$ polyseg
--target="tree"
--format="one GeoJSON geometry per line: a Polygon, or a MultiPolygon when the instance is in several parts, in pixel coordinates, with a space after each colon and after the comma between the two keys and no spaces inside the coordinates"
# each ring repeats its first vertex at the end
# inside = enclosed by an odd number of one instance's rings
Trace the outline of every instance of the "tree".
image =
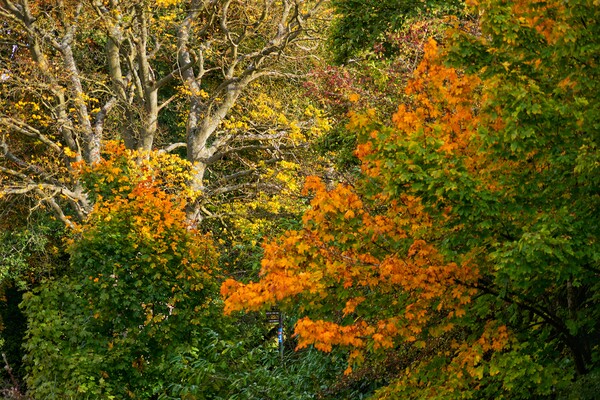
{"type": "Polygon", "coordinates": [[[318,179],[308,180],[305,188],[315,194],[300,230],[290,231],[265,246],[261,280],[245,284],[228,279],[220,289],[226,300],[226,311],[253,310],[278,304],[303,316],[295,326],[300,348],[311,345],[328,352],[336,345],[348,349],[350,364],[356,368],[376,356],[393,365],[397,375],[375,394],[381,398],[525,398],[564,395],[577,386],[583,399],[596,395],[571,381],[590,382],[598,373],[598,214],[598,180],[592,176],[598,165],[593,151],[597,146],[597,9],[591,2],[470,2],[474,14],[481,16],[479,29],[463,29],[459,24],[449,37],[449,46],[440,50],[434,42],[429,43],[425,57],[404,91],[411,100],[399,105],[392,128],[373,121],[373,114],[353,114],[350,128],[359,130],[357,152],[364,176],[352,186],[340,185],[330,190],[318,179]]]}
{"type": "Polygon", "coordinates": [[[96,187],[97,198],[94,210],[72,239],[70,247],[70,268],[64,276],[46,281],[25,296],[23,305],[28,321],[26,348],[28,392],[35,398],[141,397],[148,398],[168,391],[169,385],[179,381],[181,364],[174,362],[175,357],[206,350],[202,345],[211,329],[216,309],[213,303],[218,273],[216,267],[217,255],[210,236],[189,229],[185,221],[185,197],[178,186],[186,183],[191,167],[174,156],[152,154],[141,164],[136,163],[140,155],[117,145],[107,146],[108,158],[92,167],[84,167],[82,179],[86,184],[96,187]]]}
{"type": "MultiPolygon", "coordinates": [[[[302,60],[312,48],[312,22],[322,2],[286,1],[276,3],[271,1],[167,1],[156,4],[147,1],[109,2],[82,1],[60,2],[56,5],[7,0],[0,3],[0,12],[9,27],[3,31],[5,53],[11,55],[2,59],[3,80],[1,84],[4,95],[0,115],[2,159],[3,195],[30,195],[53,209],[67,225],[69,213],[82,220],[92,208],[71,172],[71,163],[83,160],[89,164],[99,161],[103,140],[120,137],[130,149],[150,151],[159,139],[161,118],[179,120],[181,127],[174,137],[160,138],[167,151],[187,146],[187,157],[194,169],[191,185],[195,190],[206,189],[205,170],[226,156],[247,150],[249,145],[278,152],[278,143],[294,133],[287,127],[277,131],[227,127],[225,121],[251,83],[268,78],[296,78],[302,74],[302,60]],[[30,145],[35,143],[36,151],[31,153],[30,145]]],[[[286,145],[293,145],[294,140],[288,139],[286,145]]]]}

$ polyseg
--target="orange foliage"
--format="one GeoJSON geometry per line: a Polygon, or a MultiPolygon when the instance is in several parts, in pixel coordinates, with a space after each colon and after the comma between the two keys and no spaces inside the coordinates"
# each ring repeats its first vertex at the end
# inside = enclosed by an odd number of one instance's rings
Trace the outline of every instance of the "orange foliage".
{"type": "Polygon", "coordinates": [[[548,43],[554,43],[558,40],[563,37],[565,33],[570,27],[560,20],[563,19],[566,8],[563,2],[540,0],[534,1],[521,1],[515,2],[512,8],[512,13],[519,21],[523,25],[534,29],[545,38],[548,43]]]}
{"type": "MultiPolygon", "coordinates": [[[[314,192],[311,209],[305,213],[303,231],[290,231],[274,242],[265,244],[260,281],[245,284],[229,279],[222,285],[221,292],[225,299],[225,312],[230,313],[242,310],[257,310],[301,296],[308,295],[326,302],[336,296],[332,291],[331,286],[358,294],[365,288],[385,297],[397,292],[407,294],[409,301],[389,305],[395,308],[394,315],[381,318],[371,296],[352,295],[339,297],[344,300],[341,315],[356,317],[351,324],[302,318],[294,329],[299,338],[298,348],[312,345],[321,350],[330,351],[333,344],[363,349],[369,341],[375,349],[392,347],[397,339],[412,342],[433,322],[440,325],[440,332],[456,317],[460,317],[465,304],[469,303],[474,290],[463,284],[477,280],[478,271],[467,262],[460,265],[446,261],[433,245],[422,239],[413,240],[406,254],[389,253],[376,249],[380,243],[401,241],[413,236],[429,220],[418,200],[407,195],[402,203],[393,201],[387,208],[387,212],[379,214],[368,211],[358,195],[348,186],[340,185],[329,192],[319,178],[309,178],[305,188],[314,192]]],[[[361,351],[354,353],[354,358],[360,358],[361,351]]]]}
{"type": "MultiPolygon", "coordinates": [[[[449,160],[457,156],[463,157],[467,168],[471,171],[481,170],[486,163],[477,152],[477,128],[483,124],[502,124],[502,120],[484,121],[478,113],[479,103],[485,99],[480,95],[481,81],[477,76],[464,74],[453,68],[444,66],[442,62],[443,52],[431,38],[426,45],[423,59],[408,82],[404,92],[411,100],[399,105],[397,111],[392,118],[396,131],[382,134],[376,129],[369,133],[369,140],[358,144],[355,154],[362,162],[362,171],[372,177],[382,176],[382,161],[378,155],[378,151],[387,144],[394,146],[399,140],[410,139],[416,142],[423,142],[430,138],[439,142],[439,152],[449,160]]],[[[365,128],[372,119],[372,115],[351,113],[348,128],[365,128]]]]}
{"type": "Polygon", "coordinates": [[[435,136],[444,142],[440,150],[450,153],[457,152],[466,152],[480,121],[475,109],[473,96],[481,82],[476,76],[462,74],[453,68],[443,66],[440,60],[440,53],[436,42],[431,39],[425,46],[425,57],[415,72],[415,76],[409,82],[405,90],[406,94],[412,97],[412,105],[401,104],[392,119],[399,131],[407,135],[422,131],[425,136],[435,136]]]}
{"type": "MultiPolygon", "coordinates": [[[[534,29],[545,38],[548,43],[553,44],[560,40],[565,38],[565,34],[569,31],[569,25],[566,21],[568,17],[568,10],[564,2],[560,1],[536,0],[519,0],[509,3],[510,9],[510,15],[514,20],[516,26],[523,26],[534,29]]],[[[483,25],[495,26],[492,22],[487,22],[485,10],[498,7],[498,0],[468,0],[466,4],[482,13],[483,25]]],[[[514,41],[511,35],[505,35],[505,41],[509,44],[513,44],[514,41]]]]}

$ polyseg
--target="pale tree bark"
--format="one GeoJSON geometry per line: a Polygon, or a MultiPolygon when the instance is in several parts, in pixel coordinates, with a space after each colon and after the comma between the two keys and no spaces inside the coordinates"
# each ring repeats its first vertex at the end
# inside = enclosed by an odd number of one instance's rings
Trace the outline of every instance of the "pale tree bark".
{"type": "MultiPolygon", "coordinates": [[[[300,43],[312,35],[306,22],[313,18],[325,0],[304,1],[300,0],[187,0],[167,11],[175,13],[172,19],[164,18],[155,3],[145,0],[61,0],[51,5],[39,1],[33,8],[28,0],[0,0],[0,15],[11,27],[11,34],[22,37],[26,42],[18,51],[22,64],[7,60],[5,68],[11,77],[5,83],[16,98],[31,98],[44,109],[45,116],[52,120],[43,127],[13,112],[8,101],[0,108],[1,148],[0,163],[4,177],[0,194],[29,194],[46,202],[62,218],[68,213],[61,209],[65,196],[81,218],[91,209],[77,179],[72,176],[52,182],[46,178],[54,174],[29,159],[15,137],[34,138],[45,145],[60,158],[67,169],[75,162],[95,163],[100,160],[103,139],[121,137],[128,148],[139,150],[147,156],[156,144],[160,129],[159,117],[169,104],[175,104],[186,113],[184,140],[176,143],[161,142],[170,150],[187,145],[187,158],[193,165],[192,188],[207,193],[205,181],[207,170],[227,154],[252,148],[273,151],[286,147],[279,143],[283,134],[265,135],[252,131],[235,133],[222,129],[222,124],[253,82],[263,78],[298,76],[288,59],[299,60],[307,51],[300,43]],[[103,38],[103,48],[93,47],[97,42],[94,37],[103,38]],[[25,51],[34,65],[26,67],[25,51]],[[175,87],[184,87],[185,95],[178,94],[175,87]]],[[[232,171],[231,176],[240,177],[251,175],[232,171]]],[[[213,192],[224,193],[226,189],[213,188],[213,192]]]]}
{"type": "Polygon", "coordinates": [[[154,43],[155,49],[150,51],[149,37],[151,28],[148,21],[150,10],[144,2],[137,2],[112,0],[107,7],[101,2],[93,2],[94,9],[103,22],[107,38],[106,50],[108,71],[115,96],[124,109],[127,123],[120,132],[127,148],[139,150],[146,154],[152,149],[158,126],[158,116],[160,107],[158,101],[158,91],[167,81],[157,84],[151,65],[154,55],[160,47],[160,43],[154,43]]]}
{"type": "MultiPolygon", "coordinates": [[[[226,148],[235,138],[230,135],[215,136],[219,127],[250,83],[264,77],[286,75],[281,68],[281,56],[290,51],[297,39],[307,34],[304,23],[315,14],[323,2],[318,1],[308,5],[303,1],[286,0],[278,3],[272,1],[252,2],[254,7],[258,7],[253,20],[244,21],[241,26],[232,23],[229,11],[240,3],[228,0],[218,2],[197,0],[191,2],[187,16],[178,29],[178,60],[180,65],[189,65],[195,63],[194,67],[181,72],[181,76],[190,93],[190,109],[186,125],[187,153],[188,160],[193,163],[193,175],[192,188],[201,191],[205,189],[204,179],[207,168],[218,153],[226,148]],[[263,37],[264,45],[244,52],[245,42],[256,38],[256,33],[262,30],[265,24],[270,24],[272,29],[267,31],[269,36],[263,37]],[[215,72],[219,74],[220,84],[207,97],[202,88],[202,81],[205,76],[213,77],[215,72]],[[225,55],[218,64],[209,64],[207,55],[215,46],[219,46],[225,55]],[[217,25],[217,31],[206,40],[210,25],[217,25]],[[200,15],[204,16],[204,25],[197,23],[200,15]]],[[[200,217],[197,209],[191,215],[191,219],[200,217]]]]}
{"type": "Polygon", "coordinates": [[[13,84],[12,91],[6,91],[45,106],[45,111],[52,120],[52,125],[46,129],[40,129],[27,120],[15,114],[9,104],[0,110],[0,170],[9,181],[0,188],[0,195],[29,195],[50,208],[65,224],[71,224],[62,206],[69,203],[76,217],[83,218],[91,208],[80,185],[68,177],[58,178],[54,172],[34,162],[21,151],[15,151],[11,148],[19,138],[36,140],[47,146],[48,151],[63,161],[65,167],[69,170],[72,162],[83,161],[91,164],[100,160],[103,121],[115,102],[109,100],[93,117],[86,100],[88,96],[83,84],[83,78],[74,56],[73,47],[83,7],[82,3],[69,4],[68,10],[60,1],[55,12],[54,25],[40,26],[37,16],[33,15],[30,3],[26,0],[1,0],[0,5],[0,15],[13,25],[13,29],[21,31],[27,43],[19,46],[19,53],[24,53],[28,49],[31,65],[26,65],[24,71],[14,71],[6,67],[8,79],[6,85],[13,84]]]}

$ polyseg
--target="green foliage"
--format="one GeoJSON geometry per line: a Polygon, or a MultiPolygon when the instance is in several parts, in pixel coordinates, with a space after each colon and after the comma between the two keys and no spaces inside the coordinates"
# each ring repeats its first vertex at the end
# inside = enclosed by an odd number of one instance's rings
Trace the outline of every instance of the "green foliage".
{"type": "Polygon", "coordinates": [[[4,217],[6,222],[10,220],[12,224],[5,226],[0,234],[0,352],[6,356],[6,360],[12,371],[10,375],[5,368],[1,375],[4,381],[9,382],[11,386],[24,386],[25,370],[22,363],[23,351],[22,347],[26,326],[26,318],[18,307],[24,293],[37,286],[45,276],[60,272],[65,268],[64,253],[59,238],[64,230],[63,224],[49,217],[44,212],[39,210],[27,216],[19,215],[19,205],[5,200],[2,205],[7,207],[4,217]]]}
{"type": "MultiPolygon", "coordinates": [[[[544,319],[561,338],[562,343],[570,349],[577,372],[582,375],[594,364],[593,355],[597,350],[600,310],[598,306],[598,250],[600,197],[597,175],[599,165],[590,150],[598,147],[600,119],[599,70],[593,59],[600,49],[596,38],[600,31],[598,7],[590,1],[533,3],[511,5],[493,1],[481,4],[483,37],[460,34],[455,35],[455,45],[449,55],[450,62],[460,65],[486,79],[489,97],[483,109],[496,129],[482,129],[483,143],[497,159],[506,163],[497,182],[501,188],[497,202],[503,213],[497,217],[503,224],[502,231],[506,237],[493,243],[490,256],[495,264],[497,286],[506,288],[502,291],[546,309],[548,313],[544,319]]],[[[536,332],[542,339],[544,328],[536,332]]]]}
{"type": "Polygon", "coordinates": [[[356,170],[359,164],[359,160],[355,157],[354,152],[357,143],[357,139],[355,135],[351,134],[343,127],[336,127],[331,131],[319,138],[315,144],[316,148],[321,152],[325,154],[333,154],[333,158],[337,169],[343,171],[356,170]]]}
{"type": "MultiPolygon", "coordinates": [[[[178,358],[176,362],[182,369],[182,380],[170,386],[167,394],[160,397],[161,399],[190,398],[204,398],[224,400],[261,399],[316,399],[324,387],[335,379],[344,367],[343,357],[336,361],[314,350],[295,352],[293,348],[294,340],[287,336],[283,362],[280,356],[277,343],[276,326],[264,323],[264,315],[256,314],[239,320],[223,318],[218,330],[212,330],[204,334],[203,350],[196,349],[178,358]]],[[[284,325],[290,326],[287,320],[284,325]]]]}
{"type": "Polygon", "coordinates": [[[127,177],[131,170],[117,168],[111,163],[98,165],[98,178],[109,164],[110,178],[106,175],[97,182],[131,182],[132,187],[126,191],[106,192],[111,198],[99,202],[70,245],[71,264],[67,276],[47,281],[24,298],[23,307],[29,322],[26,341],[29,391],[34,398],[148,398],[164,391],[168,383],[179,378],[170,362],[175,355],[185,353],[202,341],[200,324],[212,325],[216,308],[210,300],[215,292],[216,264],[217,256],[210,237],[189,229],[185,222],[184,202],[155,185],[163,182],[157,177],[153,180],[127,177]]]}
{"type": "Polygon", "coordinates": [[[65,227],[59,222],[40,212],[33,214],[29,221],[24,222],[25,227],[16,222],[11,226],[0,232],[0,287],[15,286],[20,290],[27,290],[53,271],[61,268],[61,244],[57,242],[65,227]]]}
{"type": "MultiPolygon", "coordinates": [[[[502,303],[496,304],[491,300],[476,303],[479,316],[494,317],[513,329],[517,342],[511,351],[491,357],[489,378],[484,378],[491,398],[503,393],[509,398],[519,398],[518,392],[529,386],[527,393],[546,397],[556,390],[567,390],[574,375],[584,376],[597,365],[598,339],[598,234],[599,197],[597,179],[586,174],[594,163],[588,149],[598,146],[598,70],[590,55],[599,49],[593,38],[598,33],[597,8],[589,2],[566,5],[562,3],[510,3],[491,1],[481,3],[477,10],[482,16],[481,35],[456,31],[448,58],[450,64],[483,78],[483,98],[475,91],[473,107],[478,107],[479,129],[464,151],[453,148],[446,153],[444,146],[460,140],[460,134],[445,136],[448,127],[433,125],[433,132],[423,128],[414,133],[404,128],[410,115],[405,108],[399,109],[396,119],[408,136],[399,136],[383,131],[373,152],[373,159],[382,160],[382,172],[390,183],[384,185],[391,194],[410,193],[421,198],[429,214],[438,218],[438,233],[430,239],[438,240],[448,258],[471,251],[484,274],[477,285],[483,296],[496,296],[502,303]],[[481,164],[480,157],[485,157],[487,165],[481,164]],[[451,229],[443,233],[443,224],[451,229]],[[582,181],[581,173],[590,177],[582,181]]],[[[473,326],[480,322],[476,319],[468,321],[473,326]]],[[[427,126],[428,120],[418,123],[427,126]]]]}
{"type": "Polygon", "coordinates": [[[560,400],[592,400],[597,398],[600,388],[600,370],[596,368],[586,375],[582,377],[560,392],[557,398],[560,400]]]}
{"type": "Polygon", "coordinates": [[[445,1],[432,0],[426,1],[396,0],[334,0],[332,3],[336,17],[330,36],[330,47],[336,63],[340,64],[349,62],[352,58],[359,57],[363,52],[372,52],[375,44],[385,47],[380,50],[387,58],[398,50],[389,36],[402,29],[407,20],[418,16],[447,15],[456,14],[462,11],[462,0],[445,1]]]}

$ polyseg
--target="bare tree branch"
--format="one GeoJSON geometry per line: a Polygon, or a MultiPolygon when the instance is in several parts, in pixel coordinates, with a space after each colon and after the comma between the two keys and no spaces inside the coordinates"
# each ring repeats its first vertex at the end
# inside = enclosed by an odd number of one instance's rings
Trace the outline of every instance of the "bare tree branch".
{"type": "Polygon", "coordinates": [[[26,136],[40,140],[41,142],[45,144],[53,150],[59,153],[63,152],[62,148],[55,142],[51,140],[45,135],[35,128],[22,121],[16,119],[4,117],[0,116],[0,124],[8,128],[13,131],[20,133],[26,136]]]}

